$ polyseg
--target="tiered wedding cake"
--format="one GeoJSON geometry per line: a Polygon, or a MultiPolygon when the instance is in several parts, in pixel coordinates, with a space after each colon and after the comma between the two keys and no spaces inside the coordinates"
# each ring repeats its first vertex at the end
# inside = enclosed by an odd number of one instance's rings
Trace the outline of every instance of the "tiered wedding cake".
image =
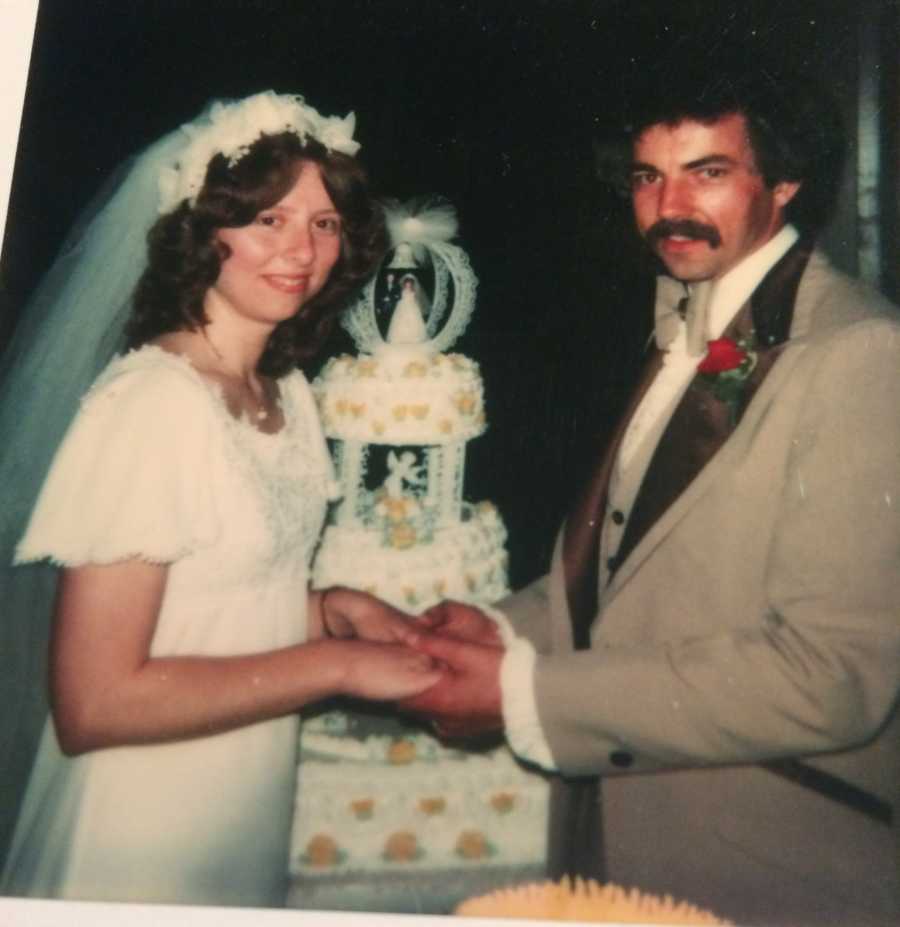
{"type": "MultiPolygon", "coordinates": [[[[456,234],[456,218],[451,206],[401,206],[387,214],[394,251],[343,321],[362,353],[330,360],[314,384],[326,435],[330,439],[343,496],[325,533],[314,567],[315,586],[344,585],[366,590],[414,614],[445,598],[490,604],[508,592],[504,526],[493,504],[467,504],[462,495],[466,443],[486,429],[482,382],[476,362],[447,351],[465,327],[474,308],[476,280],[465,252],[449,241],[456,234]]],[[[384,713],[340,707],[304,722],[292,866],[295,878],[291,902],[299,907],[404,912],[449,912],[461,898],[519,879],[543,875],[548,788],[544,778],[520,767],[504,745],[474,752],[450,749],[412,723],[384,713]]]]}
{"type": "Polygon", "coordinates": [[[344,322],[362,353],[357,357],[343,355],[330,361],[314,384],[325,432],[332,441],[342,497],[316,559],[314,581],[319,587],[342,584],[364,589],[408,611],[418,612],[443,599],[494,602],[507,592],[505,529],[492,503],[473,505],[462,500],[465,444],[485,431],[483,386],[477,363],[461,355],[444,353],[464,330],[474,306],[476,281],[464,251],[440,237],[456,229],[450,209],[443,207],[393,222],[394,249],[387,271],[373,281],[344,322]],[[391,313],[385,337],[379,326],[379,304],[391,313]],[[424,284],[431,283],[435,294],[430,300],[424,284]],[[445,320],[447,302],[452,298],[452,310],[445,320]]]}

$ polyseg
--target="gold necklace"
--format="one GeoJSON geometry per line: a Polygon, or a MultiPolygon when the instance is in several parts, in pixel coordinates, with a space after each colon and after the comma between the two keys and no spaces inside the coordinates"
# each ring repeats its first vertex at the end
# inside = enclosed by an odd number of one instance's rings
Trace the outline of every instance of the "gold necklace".
{"type": "Polygon", "coordinates": [[[237,383],[240,389],[239,396],[240,400],[239,405],[249,415],[259,422],[264,422],[268,420],[270,412],[266,404],[266,392],[265,385],[261,383],[263,392],[263,398],[257,397],[252,388],[242,378],[234,376],[231,372],[227,370],[225,358],[212,342],[206,330],[206,326],[201,326],[200,331],[203,339],[218,362],[217,366],[222,374],[232,381],[237,383]]]}

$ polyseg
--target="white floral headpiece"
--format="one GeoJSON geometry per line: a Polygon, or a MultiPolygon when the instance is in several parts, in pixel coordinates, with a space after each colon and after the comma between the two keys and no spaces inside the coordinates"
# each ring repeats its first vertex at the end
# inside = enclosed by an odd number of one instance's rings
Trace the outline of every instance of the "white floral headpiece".
{"type": "Polygon", "coordinates": [[[293,133],[301,139],[314,138],[327,148],[352,156],[361,148],[353,138],[356,117],[352,112],[343,118],[323,116],[297,95],[280,95],[267,91],[233,103],[215,103],[210,110],[207,123],[202,126],[189,124],[182,127],[190,139],[176,164],[162,171],[159,180],[160,199],[159,210],[161,214],[171,211],[186,199],[193,205],[205,179],[208,163],[217,154],[223,154],[232,167],[247,154],[251,145],[264,134],[293,133]]]}

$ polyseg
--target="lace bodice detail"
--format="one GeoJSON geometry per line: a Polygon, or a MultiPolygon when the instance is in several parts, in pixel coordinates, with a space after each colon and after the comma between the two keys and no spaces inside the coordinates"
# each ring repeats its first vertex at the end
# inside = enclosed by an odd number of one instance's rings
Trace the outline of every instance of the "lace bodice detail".
{"type": "Polygon", "coordinates": [[[310,562],[321,532],[328,500],[334,497],[337,487],[309,388],[301,373],[295,372],[282,380],[280,404],[284,418],[284,427],[276,434],[261,433],[248,419],[238,420],[229,412],[218,389],[209,383],[203,383],[215,396],[215,410],[221,421],[226,462],[244,480],[264,522],[268,543],[255,552],[264,571],[286,561],[294,561],[301,552],[305,564],[310,562]]]}
{"type": "MultiPolygon", "coordinates": [[[[309,387],[298,371],[278,381],[284,426],[275,434],[262,433],[249,422],[233,418],[218,388],[199,375],[187,360],[156,347],[146,347],[115,359],[92,386],[56,457],[16,556],[19,562],[47,558],[65,566],[112,562],[133,557],[170,565],[157,637],[167,639],[168,612],[188,609],[209,614],[237,611],[237,602],[246,602],[244,611],[254,611],[279,588],[296,590],[291,597],[302,598],[308,579],[308,569],[334,486],[330,462],[309,387]]],[[[305,603],[293,606],[305,615],[305,603]]]]}

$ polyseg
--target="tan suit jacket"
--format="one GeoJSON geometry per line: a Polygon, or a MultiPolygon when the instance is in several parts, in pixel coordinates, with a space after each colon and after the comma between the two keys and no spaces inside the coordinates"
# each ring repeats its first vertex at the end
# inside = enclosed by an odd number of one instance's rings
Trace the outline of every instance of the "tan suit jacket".
{"type": "Polygon", "coordinates": [[[896,825],[900,811],[900,726],[896,714],[900,685],[900,327],[887,301],[833,270],[815,253],[800,280],[789,339],[729,438],[635,546],[599,596],[589,650],[574,652],[560,542],[549,575],[500,604],[538,651],[534,681],[539,715],[558,767],[565,775],[601,775],[602,862],[607,879],[706,905],[741,924],[900,924],[900,857],[896,825]],[[757,765],[781,757],[797,757],[892,806],[894,825],[886,824],[757,765]]]}

